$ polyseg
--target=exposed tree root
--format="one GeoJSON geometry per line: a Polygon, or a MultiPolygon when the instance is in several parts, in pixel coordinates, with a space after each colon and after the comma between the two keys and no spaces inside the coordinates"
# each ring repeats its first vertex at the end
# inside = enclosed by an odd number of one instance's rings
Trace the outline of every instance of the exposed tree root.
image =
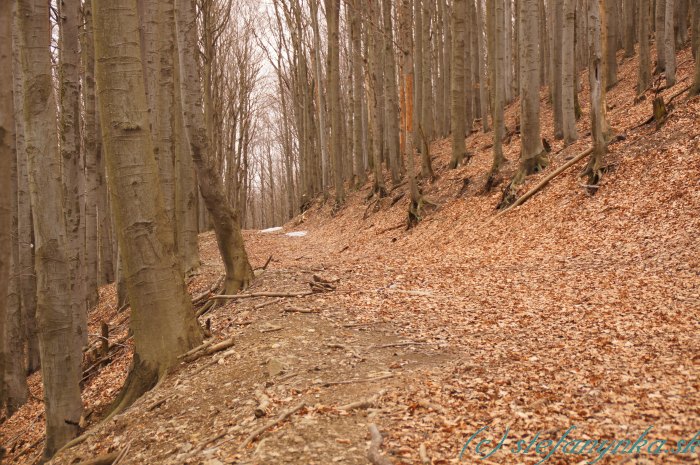
{"type": "Polygon", "coordinates": [[[523,161],[508,186],[504,189],[501,200],[497,208],[502,209],[506,208],[513,204],[517,198],[517,191],[528,175],[540,172],[548,165],[549,161],[547,157],[547,151],[545,150],[535,156],[523,161]]]}

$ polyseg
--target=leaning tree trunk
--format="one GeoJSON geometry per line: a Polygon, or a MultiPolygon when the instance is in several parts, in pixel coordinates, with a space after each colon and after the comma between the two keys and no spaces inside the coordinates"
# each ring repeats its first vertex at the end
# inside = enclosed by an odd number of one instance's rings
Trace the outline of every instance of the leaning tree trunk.
{"type": "Polygon", "coordinates": [[[606,84],[606,89],[609,89],[617,83],[617,67],[616,54],[618,47],[618,43],[619,39],[618,34],[618,4],[619,0],[607,0],[605,3],[605,11],[601,12],[605,15],[607,21],[604,21],[606,40],[607,40],[606,53],[604,57],[605,62],[606,84]]]}
{"type": "MultiPolygon", "coordinates": [[[[577,74],[575,68],[575,16],[576,0],[564,0],[563,15],[563,23],[564,27],[562,41],[562,105],[563,133],[565,144],[569,145],[578,139],[576,127],[575,100],[575,95],[577,90],[575,81],[577,74]]],[[[527,30],[522,33],[527,34],[527,30]]]]}
{"type": "Polygon", "coordinates": [[[180,71],[181,94],[186,132],[193,161],[196,169],[199,186],[207,210],[211,213],[218,245],[226,271],[224,292],[228,294],[247,288],[253,276],[252,269],[249,263],[237,213],[232,208],[226,198],[223,183],[216,170],[208,153],[210,147],[203,115],[201,111],[203,96],[199,78],[196,55],[198,48],[195,5],[191,0],[176,0],[176,21],[180,71]]]}
{"type": "Polygon", "coordinates": [[[607,46],[615,46],[612,44],[608,44],[605,32],[605,0],[594,1],[589,2],[588,16],[589,24],[589,80],[591,104],[591,133],[593,141],[593,150],[588,164],[584,171],[583,175],[588,177],[588,185],[595,185],[599,182],[602,175],[603,161],[606,150],[606,134],[607,123],[605,119],[605,89],[604,59],[607,46]]]}
{"type": "Polygon", "coordinates": [[[465,40],[466,36],[465,25],[467,9],[466,0],[455,0],[453,5],[452,20],[452,34],[453,40],[451,69],[452,73],[451,94],[451,120],[452,154],[449,167],[454,169],[463,161],[466,155],[465,136],[466,129],[465,118],[466,111],[465,106],[466,99],[465,94],[465,40]]]}
{"type": "Polygon", "coordinates": [[[82,408],[79,385],[81,375],[80,366],[82,355],[78,344],[65,343],[80,337],[76,334],[71,303],[70,263],[67,249],[61,181],[55,174],[60,172],[56,121],[56,105],[52,79],[51,42],[48,3],[42,0],[18,0],[18,18],[21,40],[21,58],[24,93],[24,127],[35,231],[35,251],[37,282],[37,318],[46,411],[46,442],[44,457],[49,458],[63,445],[77,434],[82,408]]]}
{"type": "Polygon", "coordinates": [[[96,59],[96,75],[108,177],[125,280],[132,310],[131,326],[134,336],[134,359],[124,388],[114,405],[113,414],[125,408],[153,386],[178,360],[178,356],[201,342],[201,336],[174,249],[173,230],[166,217],[158,176],[158,169],[151,141],[138,31],[139,25],[135,0],[115,0],[109,3],[93,0],[96,59]]]}
{"type": "Polygon", "coordinates": [[[640,47],[638,72],[637,93],[641,94],[649,87],[651,82],[650,45],[649,41],[650,17],[651,0],[640,0],[639,5],[639,19],[638,30],[640,47]]]}
{"type": "Polygon", "coordinates": [[[675,0],[666,0],[665,16],[664,45],[665,50],[664,54],[665,58],[665,67],[666,87],[672,87],[676,82],[676,59],[675,42],[674,19],[675,0]]]}

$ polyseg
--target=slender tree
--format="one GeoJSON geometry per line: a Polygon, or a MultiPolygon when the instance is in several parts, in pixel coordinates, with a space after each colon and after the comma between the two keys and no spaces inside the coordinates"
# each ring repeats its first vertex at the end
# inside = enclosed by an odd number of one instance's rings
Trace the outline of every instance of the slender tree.
{"type": "Polygon", "coordinates": [[[342,111],[340,91],[340,57],[339,24],[340,0],[326,0],[326,12],[329,41],[329,54],[328,58],[329,76],[329,98],[331,102],[331,145],[334,168],[334,177],[336,205],[341,205],[345,200],[343,176],[343,139],[341,126],[342,122],[342,111]]]}
{"type": "Polygon", "coordinates": [[[606,151],[607,128],[605,102],[605,94],[606,88],[604,68],[604,60],[606,48],[613,45],[608,43],[605,24],[606,0],[590,1],[588,12],[589,30],[589,80],[591,104],[591,121],[593,148],[589,162],[582,175],[588,176],[588,185],[596,185],[602,176],[603,162],[606,151]]]}
{"type": "Polygon", "coordinates": [[[466,0],[455,0],[453,5],[452,20],[452,35],[453,39],[452,50],[452,61],[451,68],[452,72],[451,101],[451,118],[452,152],[450,168],[456,168],[464,159],[466,155],[465,137],[466,133],[465,115],[466,111],[465,106],[466,99],[465,92],[465,43],[466,29],[465,24],[467,9],[466,0]]]}
{"type": "Polygon", "coordinates": [[[650,37],[650,22],[651,0],[640,0],[639,4],[638,19],[638,33],[639,35],[638,40],[640,45],[639,52],[638,80],[637,81],[637,93],[641,94],[649,87],[651,82],[650,37]]]}
{"type": "Polygon", "coordinates": [[[665,73],[667,88],[676,84],[676,58],[675,43],[674,16],[675,0],[665,0],[665,18],[664,39],[665,73]]]}
{"type": "Polygon", "coordinates": [[[385,97],[386,129],[387,150],[392,182],[395,185],[399,184],[401,177],[401,168],[399,148],[399,114],[396,69],[396,65],[393,36],[392,5],[391,0],[382,0],[383,32],[385,48],[384,55],[385,97]]]}
{"type": "Polygon", "coordinates": [[[44,457],[50,457],[63,445],[77,434],[82,408],[79,386],[82,355],[78,344],[66,343],[77,339],[75,320],[71,304],[71,270],[66,238],[66,228],[63,216],[63,193],[60,179],[55,174],[60,172],[56,120],[56,102],[53,89],[50,48],[51,41],[48,3],[41,0],[18,0],[18,22],[21,40],[22,77],[24,92],[23,115],[31,199],[33,205],[37,283],[37,318],[46,411],[46,441],[44,457]]]}
{"type": "MultiPolygon", "coordinates": [[[[575,80],[577,75],[575,67],[575,13],[576,5],[575,0],[564,0],[563,15],[562,60],[562,104],[563,134],[564,140],[567,145],[572,143],[578,139],[576,124],[575,104],[576,86],[575,80]]],[[[522,34],[528,34],[524,30],[522,34]]]]}

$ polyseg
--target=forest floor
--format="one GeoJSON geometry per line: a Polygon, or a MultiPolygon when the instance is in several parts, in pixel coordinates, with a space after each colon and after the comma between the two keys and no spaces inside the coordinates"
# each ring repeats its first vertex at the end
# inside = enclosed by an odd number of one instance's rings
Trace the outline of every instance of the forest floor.
{"type": "MultiPolygon", "coordinates": [[[[425,195],[437,205],[415,229],[406,231],[407,187],[398,185],[386,199],[368,200],[369,184],[351,194],[339,212],[320,200],[278,232],[246,231],[246,244],[254,267],[273,259],[249,291],[305,291],[314,275],[338,280],[333,291],[294,298],[256,298],[226,302],[208,314],[214,339],[236,338],[232,349],[182,365],[160,385],[108,423],[90,427],[85,442],[60,454],[52,463],[69,464],[130,447],[121,464],[165,463],[314,464],[368,464],[369,424],[376,424],[386,439],[380,450],[395,464],[460,464],[459,452],[473,433],[489,424],[490,451],[509,427],[507,448],[480,462],[471,444],[461,463],[535,463],[545,457],[532,450],[523,456],[508,452],[518,439],[544,438],[556,441],[571,425],[578,427],[570,436],[579,439],[634,439],[652,425],[651,439],[689,439],[700,430],[700,213],[700,99],[681,96],[663,128],[640,124],[651,115],[651,91],[639,104],[633,104],[637,60],[628,60],[620,66],[620,83],[609,92],[608,113],[613,129],[626,138],[610,147],[608,170],[594,196],[579,177],[584,161],[562,175],[524,205],[493,220],[502,187],[482,192],[490,163],[489,134],[476,134],[467,141],[473,156],[468,165],[448,172],[449,140],[438,141],[431,150],[439,180],[422,186],[425,195]],[[244,445],[251,432],[304,402],[304,406],[244,445]],[[254,416],[260,392],[271,400],[263,417],[254,416]],[[349,410],[339,407],[366,399],[369,407],[349,410]],[[303,237],[286,236],[289,231],[308,231],[303,237]]],[[[32,377],[33,400],[0,427],[0,443],[8,449],[9,463],[32,463],[40,452],[43,424],[38,375],[32,377]]],[[[128,343],[107,366],[87,379],[83,395],[94,422],[123,382],[130,358],[128,343]]],[[[202,266],[189,285],[193,296],[207,290],[223,272],[212,233],[201,235],[202,266]]],[[[522,192],[589,145],[587,91],[580,94],[584,115],[579,124],[580,141],[564,150],[561,142],[552,143],[551,168],[527,180],[522,192]]],[[[91,314],[91,328],[110,320],[116,340],[123,336],[128,311],[116,312],[113,287],[105,287],[101,305],[91,314]]],[[[667,98],[688,83],[693,62],[686,48],[679,56],[679,85],[663,93],[667,98]]],[[[658,463],[659,456],[645,453],[604,459],[597,463],[658,463]]],[[[519,138],[516,133],[506,146],[505,180],[517,166],[519,138]]],[[[597,456],[553,454],[547,463],[583,463],[597,456]]],[[[664,455],[662,463],[698,463],[696,454],[664,455]]],[[[551,110],[543,111],[544,135],[551,141],[551,110]]],[[[518,107],[508,108],[506,123],[513,130],[518,107]]]]}

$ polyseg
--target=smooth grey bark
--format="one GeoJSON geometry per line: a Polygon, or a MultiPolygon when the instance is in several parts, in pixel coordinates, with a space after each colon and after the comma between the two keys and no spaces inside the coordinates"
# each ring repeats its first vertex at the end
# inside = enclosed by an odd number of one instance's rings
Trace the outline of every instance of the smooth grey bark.
{"type": "Polygon", "coordinates": [[[395,186],[399,183],[401,178],[401,168],[399,148],[399,112],[396,67],[396,63],[393,43],[392,0],[382,0],[383,16],[383,31],[385,50],[384,56],[385,110],[387,150],[392,182],[395,186]]]}
{"type": "Polygon", "coordinates": [[[452,35],[453,39],[452,50],[452,62],[451,66],[452,74],[451,99],[451,122],[452,152],[450,164],[450,168],[456,168],[464,159],[466,155],[465,138],[466,131],[465,116],[466,111],[465,106],[466,99],[465,92],[465,61],[466,15],[467,11],[466,0],[455,0],[453,4],[452,21],[452,35]]]}
{"type": "Polygon", "coordinates": [[[71,269],[67,246],[66,228],[63,215],[62,186],[56,175],[60,170],[56,121],[56,102],[53,89],[50,48],[51,41],[48,4],[42,0],[18,0],[18,13],[21,42],[21,56],[24,97],[23,114],[31,198],[35,236],[35,250],[37,281],[37,314],[46,418],[46,443],[43,456],[49,458],[63,445],[77,434],[82,408],[79,385],[81,374],[80,366],[82,355],[79,344],[65,343],[77,339],[74,311],[71,306],[71,269]]]}
{"type": "Polygon", "coordinates": [[[178,361],[178,356],[201,342],[201,336],[174,249],[173,229],[167,219],[160,189],[157,164],[151,140],[138,30],[139,24],[135,0],[114,0],[109,3],[93,0],[96,64],[96,77],[99,99],[102,132],[111,198],[113,205],[124,278],[132,310],[130,327],[134,336],[134,356],[127,380],[109,416],[120,412],[157,383],[178,361]]]}
{"type": "Polygon", "coordinates": [[[84,237],[80,232],[84,230],[81,201],[84,190],[84,179],[81,166],[80,116],[79,71],[80,59],[78,34],[80,26],[80,2],[72,1],[58,2],[59,10],[59,47],[60,121],[60,148],[65,222],[66,226],[68,252],[71,268],[71,283],[72,305],[75,316],[76,329],[81,347],[87,345],[87,318],[84,259],[85,251],[84,237]]]}

